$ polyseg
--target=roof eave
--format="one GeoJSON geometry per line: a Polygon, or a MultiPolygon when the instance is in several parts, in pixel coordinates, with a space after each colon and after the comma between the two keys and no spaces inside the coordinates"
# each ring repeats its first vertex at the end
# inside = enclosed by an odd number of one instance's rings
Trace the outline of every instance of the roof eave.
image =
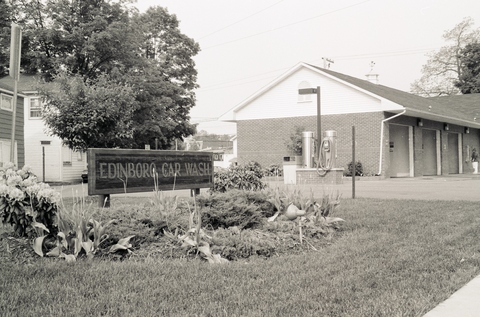
{"type": "Polygon", "coordinates": [[[406,112],[405,115],[412,116],[420,118],[425,119],[453,124],[467,127],[472,128],[480,129],[480,122],[476,122],[457,118],[453,118],[446,116],[434,113],[427,111],[423,111],[415,109],[410,108],[406,108],[406,112]]]}

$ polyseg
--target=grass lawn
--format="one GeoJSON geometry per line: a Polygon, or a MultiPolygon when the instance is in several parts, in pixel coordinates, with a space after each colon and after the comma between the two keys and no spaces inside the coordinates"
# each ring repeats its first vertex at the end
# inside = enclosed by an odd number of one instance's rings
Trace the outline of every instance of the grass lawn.
{"type": "MultiPolygon", "coordinates": [[[[251,258],[222,265],[212,265],[198,259],[165,260],[152,257],[132,257],[127,261],[81,260],[74,263],[67,263],[58,259],[39,258],[31,264],[16,264],[0,260],[0,316],[320,316],[422,316],[480,273],[480,218],[478,203],[469,202],[420,201],[361,199],[342,199],[335,215],[346,220],[341,231],[323,248],[301,254],[282,255],[269,258],[251,258]]],[[[134,204],[139,202],[134,200],[122,204],[134,204]]]]}

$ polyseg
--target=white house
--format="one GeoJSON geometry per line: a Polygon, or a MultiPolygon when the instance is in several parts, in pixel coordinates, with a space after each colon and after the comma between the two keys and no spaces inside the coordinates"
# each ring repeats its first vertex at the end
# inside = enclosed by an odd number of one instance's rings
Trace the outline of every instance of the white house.
{"type": "MultiPolygon", "coordinates": [[[[87,167],[86,153],[75,152],[62,145],[61,139],[48,133],[48,129],[41,117],[41,99],[35,89],[36,83],[36,77],[27,75],[21,75],[18,84],[18,90],[24,97],[24,133],[25,155],[25,165],[29,165],[40,180],[47,182],[81,182],[81,172],[87,167]]],[[[0,79],[1,83],[13,87],[13,80],[8,76],[0,79]]]]}

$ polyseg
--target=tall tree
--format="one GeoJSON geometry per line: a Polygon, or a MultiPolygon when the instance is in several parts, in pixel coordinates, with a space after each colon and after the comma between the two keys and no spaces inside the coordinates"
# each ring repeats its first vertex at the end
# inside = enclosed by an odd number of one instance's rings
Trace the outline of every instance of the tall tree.
{"type": "Polygon", "coordinates": [[[197,43],[180,32],[179,23],[175,15],[170,15],[167,10],[161,7],[152,7],[143,14],[134,17],[135,28],[142,36],[143,68],[135,68],[131,82],[139,91],[137,98],[140,107],[134,114],[135,129],[134,133],[135,147],[142,147],[146,144],[156,144],[156,139],[162,148],[169,148],[175,140],[195,133],[196,127],[189,123],[189,111],[195,104],[195,95],[193,90],[198,87],[196,83],[197,73],[192,57],[198,53],[199,47],[197,43]]]}
{"type": "Polygon", "coordinates": [[[462,22],[457,25],[451,30],[445,32],[443,37],[447,44],[438,50],[429,54],[429,58],[427,62],[422,68],[422,76],[411,85],[411,92],[418,95],[429,97],[455,94],[459,92],[458,88],[455,86],[455,82],[461,80],[462,65],[459,56],[461,50],[468,44],[480,40],[480,29],[472,29],[474,22],[471,18],[465,18],[462,22]]]}
{"type": "Polygon", "coordinates": [[[455,86],[460,90],[462,94],[480,93],[480,43],[477,42],[473,43],[467,44],[465,48],[460,52],[459,57],[462,66],[461,69],[461,75],[459,76],[459,80],[455,81],[455,86]]]}
{"type": "Polygon", "coordinates": [[[180,32],[177,19],[165,9],[158,7],[141,14],[135,9],[130,9],[121,2],[109,0],[22,0],[23,8],[18,16],[25,26],[28,42],[29,61],[23,64],[27,72],[39,72],[48,84],[41,87],[49,103],[45,110],[46,121],[53,133],[59,136],[73,149],[84,149],[88,147],[107,147],[142,148],[147,144],[168,148],[178,139],[195,133],[195,126],[189,123],[189,111],[195,105],[196,72],[193,58],[199,51],[198,44],[180,32]],[[110,110],[96,112],[94,119],[90,115],[99,101],[110,110]],[[108,115],[116,119],[109,134],[104,123],[111,121],[108,115]],[[114,103],[104,98],[113,98],[112,90],[119,93],[114,103]],[[86,125],[97,138],[82,132],[86,125]],[[69,109],[75,109],[77,116],[71,116],[69,109]],[[120,97],[128,101],[128,105],[123,102],[120,97]],[[128,96],[124,93],[128,86],[128,96]],[[72,78],[70,83],[66,77],[72,78]],[[79,79],[84,82],[80,86],[79,79]]]}
{"type": "Polygon", "coordinates": [[[8,74],[9,60],[9,50],[10,42],[11,22],[10,15],[11,15],[10,11],[10,7],[5,0],[0,0],[0,78],[8,74]]]}

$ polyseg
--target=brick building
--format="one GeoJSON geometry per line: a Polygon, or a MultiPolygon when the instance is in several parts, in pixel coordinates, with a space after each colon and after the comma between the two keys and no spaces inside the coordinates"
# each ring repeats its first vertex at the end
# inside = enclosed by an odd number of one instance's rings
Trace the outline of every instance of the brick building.
{"type": "Polygon", "coordinates": [[[282,165],[283,157],[293,155],[286,145],[298,126],[307,131],[316,132],[317,120],[317,100],[315,95],[302,95],[298,93],[299,89],[317,87],[321,87],[321,131],[332,130],[337,131],[337,163],[335,167],[345,168],[351,160],[352,126],[356,128],[356,160],[361,161],[366,175],[380,175],[386,177],[409,177],[429,175],[455,174],[472,172],[471,164],[467,161],[473,148],[480,148],[480,120],[475,111],[480,111],[480,94],[447,98],[424,98],[369,81],[360,79],[304,63],[300,63],[221,117],[221,121],[237,122],[238,162],[241,164],[251,160],[259,162],[263,167],[274,163],[282,165]]]}

